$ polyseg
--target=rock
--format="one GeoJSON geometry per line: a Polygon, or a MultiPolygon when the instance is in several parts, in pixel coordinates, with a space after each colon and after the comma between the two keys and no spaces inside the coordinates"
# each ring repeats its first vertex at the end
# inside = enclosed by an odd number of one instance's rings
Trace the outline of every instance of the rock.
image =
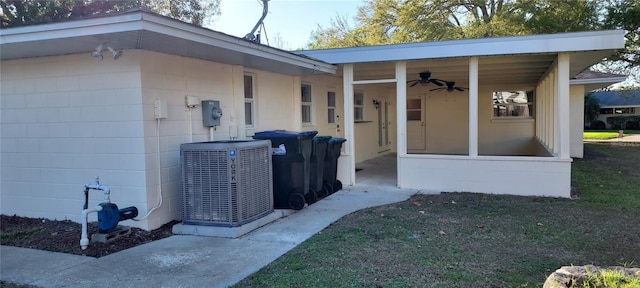
{"type": "Polygon", "coordinates": [[[592,265],[587,265],[585,266],[564,266],[557,270],[548,277],[544,283],[543,288],[560,288],[583,287],[583,283],[586,276],[599,274],[603,270],[615,270],[636,278],[640,280],[640,268],[627,268],[616,266],[605,267],[603,268],[592,265]]]}

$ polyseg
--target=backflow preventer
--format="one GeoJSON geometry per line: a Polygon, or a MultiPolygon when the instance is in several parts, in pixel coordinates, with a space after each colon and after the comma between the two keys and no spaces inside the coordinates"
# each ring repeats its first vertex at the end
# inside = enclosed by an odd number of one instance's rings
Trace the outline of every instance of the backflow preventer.
{"type": "Polygon", "coordinates": [[[82,233],[80,243],[82,250],[87,249],[89,242],[87,230],[87,217],[89,213],[96,212],[98,213],[98,233],[108,233],[114,231],[118,226],[117,224],[121,221],[132,219],[138,216],[138,212],[137,208],[133,206],[121,209],[118,209],[117,205],[110,202],[110,190],[108,186],[99,184],[99,178],[96,177],[95,183],[86,184],[84,192],[85,198],[82,213],[82,233]],[[104,194],[104,201],[93,208],[89,209],[88,206],[88,200],[89,190],[101,190],[104,194]]]}

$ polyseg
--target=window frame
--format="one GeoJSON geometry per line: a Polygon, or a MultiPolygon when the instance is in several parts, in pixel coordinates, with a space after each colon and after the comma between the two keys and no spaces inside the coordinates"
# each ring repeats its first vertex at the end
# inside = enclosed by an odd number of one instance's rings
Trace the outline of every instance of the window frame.
{"type": "Polygon", "coordinates": [[[354,99],[353,103],[354,107],[354,112],[353,110],[354,116],[353,114],[354,122],[363,121],[365,121],[365,116],[364,101],[365,97],[363,91],[354,91],[353,99],[354,99]],[[357,104],[358,96],[362,97],[361,98],[361,104],[357,104]],[[359,115],[355,111],[358,110],[359,108],[361,112],[359,118],[355,116],[359,115]]]}
{"type": "Polygon", "coordinates": [[[312,85],[309,83],[302,83],[301,86],[301,121],[302,125],[308,126],[313,125],[313,96],[312,90],[313,92],[312,85]],[[309,101],[304,101],[304,88],[308,86],[308,91],[309,101]],[[309,117],[308,121],[305,121],[304,116],[304,111],[305,107],[308,107],[309,114],[308,119],[309,117]]]}
{"type": "Polygon", "coordinates": [[[329,90],[331,91],[327,91],[327,123],[330,124],[336,124],[337,119],[336,116],[336,92],[329,90]],[[333,97],[333,103],[331,103],[331,96],[333,97]],[[334,117],[330,117],[331,114],[334,117]]]}
{"type": "Polygon", "coordinates": [[[246,128],[256,128],[256,111],[255,106],[256,95],[255,74],[249,73],[244,73],[243,79],[244,95],[243,94],[244,102],[244,106],[245,118],[244,120],[246,128]],[[247,98],[247,90],[246,88],[247,84],[246,81],[248,76],[251,80],[251,97],[247,98]],[[251,122],[249,125],[247,122],[247,104],[250,104],[251,112],[249,116],[251,122]]]}
{"type": "Polygon", "coordinates": [[[491,107],[492,112],[491,117],[492,120],[516,120],[531,119],[535,119],[536,113],[536,99],[535,90],[522,90],[515,89],[511,90],[494,91],[492,92],[491,107]],[[527,103],[517,103],[513,102],[507,103],[496,103],[493,93],[507,92],[512,91],[524,92],[527,97],[527,103]],[[496,115],[495,111],[495,106],[510,106],[508,107],[524,106],[525,104],[528,108],[530,116],[516,116],[506,115],[504,116],[496,115]]]}

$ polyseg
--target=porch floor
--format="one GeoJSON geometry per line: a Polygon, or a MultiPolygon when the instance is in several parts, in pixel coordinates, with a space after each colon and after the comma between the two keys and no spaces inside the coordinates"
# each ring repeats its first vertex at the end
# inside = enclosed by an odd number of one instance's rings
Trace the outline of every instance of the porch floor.
{"type": "Polygon", "coordinates": [[[381,156],[361,162],[356,164],[356,186],[378,186],[397,187],[397,153],[388,153],[381,156]]]}

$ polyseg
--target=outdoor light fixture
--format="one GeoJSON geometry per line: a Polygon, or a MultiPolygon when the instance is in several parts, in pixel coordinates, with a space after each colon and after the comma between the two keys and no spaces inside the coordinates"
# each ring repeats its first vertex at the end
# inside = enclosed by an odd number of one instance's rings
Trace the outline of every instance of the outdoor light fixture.
{"type": "Polygon", "coordinates": [[[378,109],[380,105],[380,102],[379,101],[374,99],[373,102],[374,105],[376,109],[378,109]]]}
{"type": "Polygon", "coordinates": [[[108,49],[112,54],[112,56],[114,60],[118,60],[122,55],[122,50],[116,50],[109,46],[108,45],[108,49]]]}
{"type": "Polygon", "coordinates": [[[103,58],[102,54],[104,46],[101,44],[91,53],[91,55],[94,60],[101,61],[103,58]]]}
{"type": "MultiPolygon", "coordinates": [[[[102,54],[105,49],[105,45],[104,44],[100,44],[91,54],[91,55],[93,59],[98,61],[103,60],[103,58],[102,54]]],[[[116,50],[114,49],[110,46],[106,46],[107,50],[112,53],[112,57],[114,60],[118,60],[122,55],[122,50],[116,50]]]]}

